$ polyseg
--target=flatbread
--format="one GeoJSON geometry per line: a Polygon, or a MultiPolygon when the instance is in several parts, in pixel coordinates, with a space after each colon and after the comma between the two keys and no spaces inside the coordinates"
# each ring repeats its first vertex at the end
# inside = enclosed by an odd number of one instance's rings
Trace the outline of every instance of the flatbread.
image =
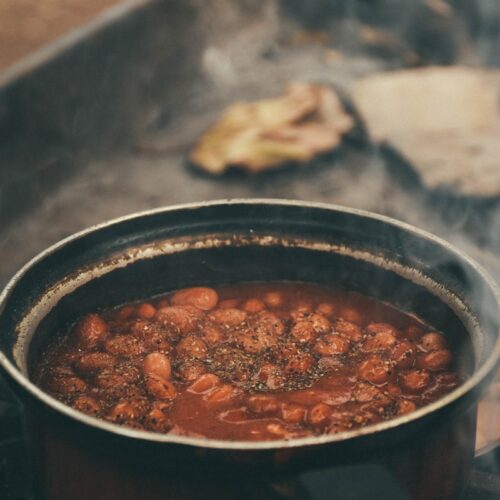
{"type": "Polygon", "coordinates": [[[418,171],[424,184],[430,188],[442,188],[451,189],[463,195],[490,197],[500,195],[500,71],[462,67],[430,67],[426,68],[386,72],[366,77],[355,82],[350,90],[355,105],[363,119],[373,140],[388,144],[399,152],[418,171]]]}

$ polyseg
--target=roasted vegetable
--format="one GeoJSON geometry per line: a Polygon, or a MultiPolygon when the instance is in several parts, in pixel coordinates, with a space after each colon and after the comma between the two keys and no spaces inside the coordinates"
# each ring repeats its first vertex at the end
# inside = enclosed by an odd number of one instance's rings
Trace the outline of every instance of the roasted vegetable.
{"type": "Polygon", "coordinates": [[[214,175],[223,174],[230,166],[237,166],[254,173],[278,167],[290,162],[308,162],[319,154],[324,153],[338,146],[344,134],[354,127],[354,121],[350,115],[346,113],[338,96],[332,89],[326,86],[310,84],[292,84],[287,87],[283,96],[249,103],[238,102],[230,106],[216,123],[200,139],[190,155],[192,163],[214,175]]]}

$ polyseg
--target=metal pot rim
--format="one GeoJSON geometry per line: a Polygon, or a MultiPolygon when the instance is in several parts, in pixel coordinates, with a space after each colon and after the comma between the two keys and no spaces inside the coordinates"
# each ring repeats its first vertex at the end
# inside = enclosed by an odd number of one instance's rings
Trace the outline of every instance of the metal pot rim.
{"type": "MultiPolygon", "coordinates": [[[[278,440],[257,442],[241,441],[230,441],[162,434],[136,430],[107,422],[81,413],[55,399],[44,392],[33,383],[0,351],[0,364],[13,380],[34,397],[57,412],[86,425],[121,436],[138,440],[226,450],[260,450],[311,446],[343,441],[385,431],[422,418],[452,403],[471,391],[487,377],[495,368],[500,357],[500,340],[485,361],[472,376],[456,389],[440,399],[409,414],[383,422],[353,430],[330,435],[289,440],[278,440]]],[[[493,291],[497,304],[500,304],[500,289],[484,269],[466,254],[444,240],[428,232],[406,223],[389,217],[367,211],[333,204],[277,199],[223,199],[210,201],[175,205],[134,213],[91,226],[67,237],[52,245],[32,258],[11,278],[0,295],[0,314],[11,292],[24,275],[35,265],[70,242],[118,223],[166,212],[200,209],[206,207],[225,205],[269,205],[319,209],[340,212],[379,221],[393,226],[439,245],[466,262],[477,272],[493,291]]]]}

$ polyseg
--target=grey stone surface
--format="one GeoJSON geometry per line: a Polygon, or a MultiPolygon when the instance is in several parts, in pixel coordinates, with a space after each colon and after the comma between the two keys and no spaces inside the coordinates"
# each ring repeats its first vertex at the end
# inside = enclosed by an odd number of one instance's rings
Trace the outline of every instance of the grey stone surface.
{"type": "Polygon", "coordinates": [[[500,71],[459,67],[431,67],[406,70],[392,71],[371,75],[355,82],[351,88],[354,102],[374,141],[386,142],[414,167],[427,187],[449,190],[468,196],[491,197],[500,196],[500,71]]]}

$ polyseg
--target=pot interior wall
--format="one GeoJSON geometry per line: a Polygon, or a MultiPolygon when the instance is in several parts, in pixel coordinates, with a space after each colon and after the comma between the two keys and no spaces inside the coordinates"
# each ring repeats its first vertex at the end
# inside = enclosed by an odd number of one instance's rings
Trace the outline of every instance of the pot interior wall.
{"type": "Polygon", "coordinates": [[[472,374],[474,364],[470,336],[463,324],[451,308],[429,290],[397,274],[366,261],[329,251],[319,251],[303,248],[252,245],[248,246],[232,246],[184,251],[140,260],[125,267],[119,268],[90,281],[62,298],[41,323],[29,349],[29,366],[41,354],[48,339],[67,330],[69,325],[84,313],[118,305],[125,302],[142,299],[186,286],[224,284],[242,281],[295,281],[314,282],[371,296],[391,304],[404,311],[417,315],[435,328],[448,333],[452,346],[458,354],[457,362],[463,377],[472,374]]]}
{"type": "MultiPolygon", "coordinates": [[[[491,373],[498,334],[498,304],[494,289],[482,273],[467,257],[428,234],[376,215],[340,207],[273,200],[230,200],[169,208],[115,221],[75,236],[43,253],[18,275],[0,299],[0,350],[25,376],[52,336],[62,333],[82,313],[196,284],[222,284],[240,281],[287,280],[316,282],[369,295],[421,317],[434,327],[447,333],[455,349],[458,368],[464,377],[483,367],[491,373]]],[[[470,466],[474,435],[475,399],[485,377],[470,381],[474,388],[443,407],[407,424],[318,447],[311,446],[292,453],[282,466],[289,472],[345,460],[348,454],[355,463],[380,458],[410,490],[419,492],[416,498],[456,498],[470,466]],[[450,483],[439,488],[438,496],[428,494],[431,472],[450,469],[450,483]],[[458,458],[461,464],[450,464],[450,455],[458,458]],[[437,455],[437,462],[428,460],[437,455]]],[[[144,486],[143,469],[151,473],[150,462],[165,468],[181,462],[192,472],[194,463],[208,463],[195,447],[130,439],[81,422],[51,410],[36,396],[27,400],[34,405],[31,414],[42,417],[48,428],[36,421],[32,427],[38,432],[40,475],[57,489],[60,485],[59,477],[69,477],[76,469],[84,484],[94,484],[96,468],[104,484],[121,484],[121,477],[134,477],[133,484],[142,491],[144,486]],[[117,460],[116,449],[131,450],[117,460]],[[104,460],[104,467],[96,466],[95,455],[104,460]],[[86,474],[81,462],[90,464],[86,474]]],[[[242,465],[248,479],[248,459],[266,473],[281,455],[280,449],[248,449],[233,463],[242,465]]],[[[206,449],[226,473],[234,455],[225,448],[206,449]]],[[[49,498],[77,498],[81,489],[78,484],[70,491],[49,498]]],[[[161,494],[147,498],[169,498],[164,493],[165,470],[158,471],[161,494]]],[[[109,497],[124,499],[134,489],[124,486],[119,496],[109,497]]],[[[217,477],[207,468],[208,477],[217,477]]],[[[170,470],[183,484],[182,477],[170,470]]]]}
{"type": "Polygon", "coordinates": [[[498,304],[495,292],[480,270],[462,254],[438,240],[396,222],[365,213],[339,207],[270,200],[233,200],[175,207],[124,219],[81,234],[46,252],[29,266],[16,280],[0,304],[0,331],[8,333],[0,337],[0,349],[24,374],[28,375],[28,367],[42,350],[48,337],[67,328],[68,324],[85,312],[134,300],[195,284],[220,284],[241,281],[287,280],[316,282],[359,292],[390,303],[402,310],[419,316],[435,328],[446,332],[457,353],[458,364],[465,377],[488,361],[490,371],[498,339],[498,304]]]}

